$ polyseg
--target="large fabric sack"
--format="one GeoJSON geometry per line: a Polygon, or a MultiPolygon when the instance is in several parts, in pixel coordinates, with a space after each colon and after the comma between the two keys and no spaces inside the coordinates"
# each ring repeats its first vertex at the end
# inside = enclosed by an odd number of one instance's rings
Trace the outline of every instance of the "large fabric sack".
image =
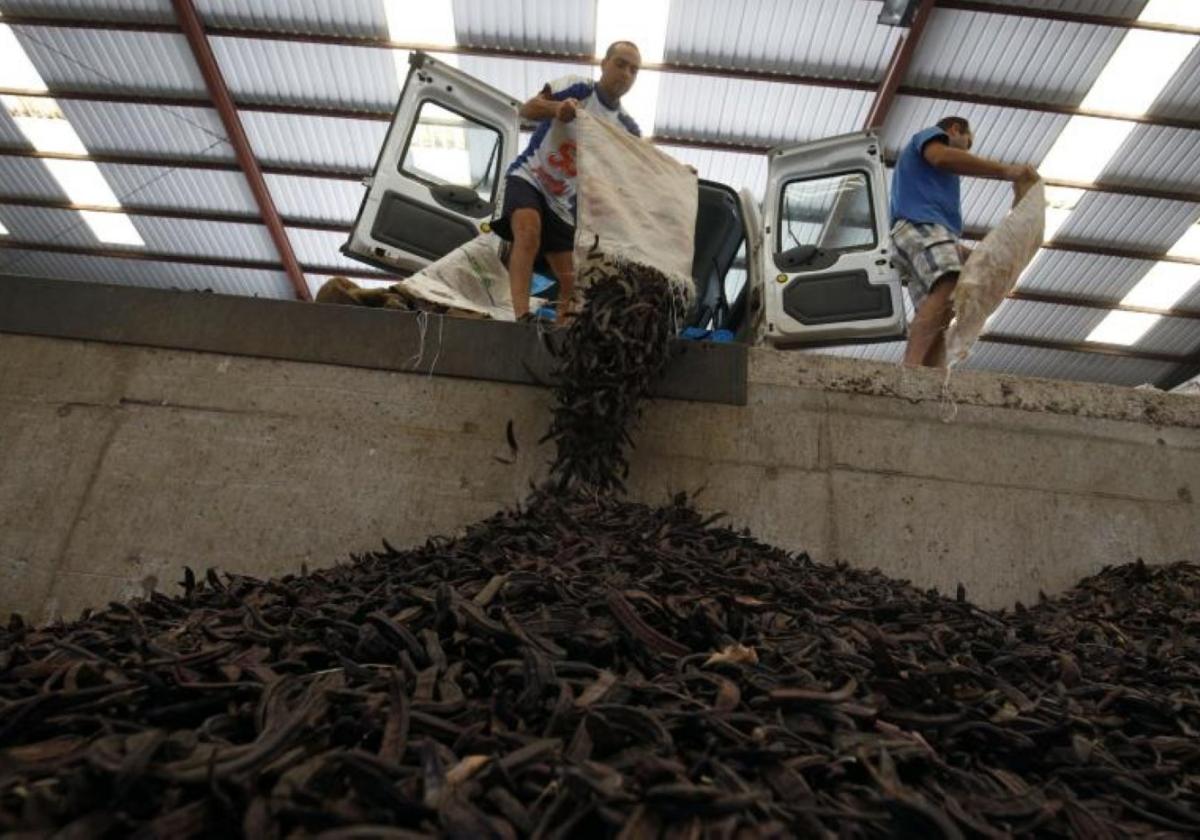
{"type": "Polygon", "coordinates": [[[625,265],[632,263],[652,269],[663,275],[689,304],[695,294],[691,274],[699,188],[695,173],[648,142],[630,135],[624,128],[581,111],[577,113],[577,217],[574,262],[579,290],[599,280],[621,274],[625,265]]]}
{"type": "Polygon", "coordinates": [[[1046,204],[1044,183],[1038,180],[1026,193],[1000,223],[982,241],[973,251],[963,267],[954,291],[954,316],[946,335],[947,363],[952,366],[962,362],[968,357],[988,318],[1009,293],[1043,242],[1046,204]]]}

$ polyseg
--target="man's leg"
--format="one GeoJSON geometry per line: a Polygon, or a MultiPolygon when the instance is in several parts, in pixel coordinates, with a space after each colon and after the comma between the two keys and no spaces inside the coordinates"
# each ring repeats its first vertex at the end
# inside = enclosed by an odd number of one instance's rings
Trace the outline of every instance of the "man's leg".
{"type": "Polygon", "coordinates": [[[934,284],[928,295],[922,300],[909,328],[909,336],[902,364],[908,366],[927,366],[940,367],[944,362],[944,334],[953,314],[952,295],[958,277],[958,273],[948,273],[939,278],[934,284]]]}
{"type": "Polygon", "coordinates": [[[574,315],[572,308],[572,298],[574,283],[574,272],[573,251],[561,251],[545,253],[546,260],[555,275],[559,285],[558,318],[560,322],[570,318],[574,315]]]}
{"type": "Polygon", "coordinates": [[[513,210],[510,219],[513,241],[509,257],[508,268],[514,316],[519,319],[528,313],[533,266],[541,243],[541,213],[536,209],[526,207],[513,210]]]}

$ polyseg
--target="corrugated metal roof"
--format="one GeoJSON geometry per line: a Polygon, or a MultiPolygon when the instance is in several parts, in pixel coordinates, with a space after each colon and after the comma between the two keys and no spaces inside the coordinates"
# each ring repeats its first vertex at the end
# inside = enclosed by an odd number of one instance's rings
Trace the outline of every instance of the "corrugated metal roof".
{"type": "MultiPolygon", "coordinates": [[[[129,217],[145,243],[145,250],[174,254],[217,258],[279,261],[278,255],[264,225],[177,219],[139,215],[129,217]]],[[[100,244],[76,211],[1,205],[3,210],[5,222],[13,238],[42,243],[95,246],[100,244]]],[[[104,243],[105,248],[124,247],[104,243]]]]}
{"type": "Polygon", "coordinates": [[[86,17],[93,20],[156,23],[173,22],[175,18],[170,0],[0,0],[0,12],[11,15],[34,15],[42,17],[86,17]]]}
{"type": "Polygon", "coordinates": [[[719,138],[724,142],[771,145],[806,141],[846,133],[860,128],[870,107],[873,93],[782,83],[675,74],[664,74],[660,84],[655,133],[693,138],[719,138]]]}
{"type": "Polygon", "coordinates": [[[520,101],[524,101],[536,95],[547,83],[566,76],[592,77],[592,67],[584,64],[511,59],[463,55],[459,57],[458,63],[461,70],[512,97],[520,101]]]}
{"type": "Polygon", "coordinates": [[[1126,247],[1158,253],[1166,252],[1200,215],[1200,204],[1110,193],[1090,192],[1085,194],[1058,233],[1060,239],[1113,247],[1126,247]]]}
{"type": "Polygon", "coordinates": [[[1154,262],[1091,254],[1049,250],[1043,250],[1035,259],[1021,279],[1018,288],[1022,290],[1046,292],[1094,298],[1110,302],[1118,302],[1130,291],[1152,266],[1154,262]]]}
{"type": "Polygon", "coordinates": [[[337,0],[336,4],[325,0],[274,0],[270,3],[259,0],[194,0],[197,10],[206,24],[213,26],[259,28],[282,32],[321,33],[383,38],[389,36],[383,0],[337,0]]]}
{"type": "Polygon", "coordinates": [[[976,144],[972,152],[1008,162],[1041,162],[1069,119],[1066,115],[1037,112],[922,97],[901,95],[897,97],[883,131],[885,147],[894,155],[916,132],[933,125],[946,116],[960,116],[969,120],[975,133],[976,144]]]}
{"type": "Polygon", "coordinates": [[[1191,53],[1159,96],[1150,110],[1151,115],[1195,120],[1200,119],[1200,46],[1196,46],[1191,53]]]}
{"type": "Polygon", "coordinates": [[[1185,297],[1181,299],[1177,305],[1182,308],[1200,309],[1200,282],[1198,282],[1185,297]]]}
{"type": "Polygon", "coordinates": [[[1023,376],[1108,383],[1133,387],[1146,383],[1155,383],[1173,371],[1175,366],[1168,363],[1082,352],[1064,351],[993,344],[980,342],[964,366],[970,369],[995,371],[1023,376]]]}
{"type": "Polygon", "coordinates": [[[234,155],[216,111],[212,109],[70,100],[61,100],[59,104],[87,148],[93,153],[125,153],[150,155],[157,154],[192,157],[233,162],[234,155]]]}
{"type": "MultiPolygon", "coordinates": [[[[0,204],[0,216],[13,239],[41,243],[57,243],[80,246],[93,246],[99,243],[78,212],[4,204],[0,204]]],[[[13,263],[5,252],[0,252],[0,272],[4,272],[13,263]]]]}
{"type": "Polygon", "coordinates": [[[1158,352],[1185,355],[1200,352],[1200,330],[1194,320],[1175,318],[1161,318],[1137,344],[1137,348],[1158,352]]]}
{"type": "Polygon", "coordinates": [[[240,38],[212,37],[210,41],[228,86],[235,99],[240,102],[316,105],[328,105],[369,111],[394,108],[399,95],[399,85],[392,51],[385,49],[240,38]]]}
{"type": "Polygon", "coordinates": [[[127,204],[172,209],[194,209],[204,211],[258,213],[258,208],[244,176],[241,172],[138,166],[119,164],[99,164],[100,169],[120,201],[127,204]]]}
{"type": "Polygon", "coordinates": [[[0,157],[0,184],[6,196],[29,198],[39,198],[63,201],[67,198],[58,183],[41,161],[36,159],[8,157],[0,157]]]}
{"type": "Polygon", "coordinates": [[[183,290],[211,290],[217,293],[294,300],[295,295],[284,273],[266,270],[199,266],[144,260],[124,259],[116,257],[89,257],[85,259],[73,255],[21,250],[0,250],[0,272],[6,260],[12,259],[15,267],[12,273],[18,275],[183,290]]]}
{"type": "Polygon", "coordinates": [[[872,3],[837,0],[765,0],[740,5],[719,0],[691,0],[685,3],[673,3],[668,21],[665,59],[711,66],[757,69],[871,81],[880,79],[902,30],[876,24],[880,7],[872,3]]]}
{"type": "Polygon", "coordinates": [[[1200,189],[1200,131],[1147,125],[1141,125],[1136,127],[1106,167],[1099,179],[1104,182],[1134,187],[1154,187],[1166,189],[1200,189]]]}
{"type": "Polygon", "coordinates": [[[1000,222],[1011,207],[1013,194],[1011,185],[1005,182],[966,177],[962,182],[961,199],[964,224],[971,227],[979,227],[990,229],[1000,222]]]}
{"type": "Polygon", "coordinates": [[[459,0],[452,0],[457,42],[464,45],[563,53],[592,54],[595,43],[595,0],[459,0]]]}
{"type": "Polygon", "coordinates": [[[99,90],[128,93],[203,94],[206,88],[185,37],[180,34],[12,25],[12,30],[49,88],[99,90]]]}
{"type": "Polygon", "coordinates": [[[740,153],[701,149],[663,144],[659,148],[676,159],[697,169],[701,178],[725,184],[739,191],[744,188],[748,188],[758,201],[762,201],[766,185],[767,165],[766,155],[759,153],[740,153]]]}
{"type": "Polygon", "coordinates": [[[321,222],[352,223],[356,216],[366,189],[360,184],[341,180],[322,179],[294,176],[266,175],[265,178],[279,213],[284,216],[321,222]]]}
{"type": "Polygon", "coordinates": [[[844,358],[852,358],[889,363],[899,363],[903,357],[905,342],[879,342],[819,348],[798,351],[807,354],[836,356],[844,358]]]}
{"type": "Polygon", "coordinates": [[[347,119],[316,116],[252,112],[242,112],[242,123],[257,158],[262,164],[292,164],[366,173],[373,168],[388,129],[387,121],[347,119]]]}
{"type": "Polygon", "coordinates": [[[945,90],[962,91],[1069,105],[1079,104],[1125,35],[1119,28],[937,8],[928,22],[904,82],[945,90]]]}
{"type": "Polygon", "coordinates": [[[992,5],[1010,6],[1015,10],[1024,9],[1034,9],[1128,18],[1137,18],[1144,6],[1147,0],[986,0],[992,5]]]}
{"type": "Polygon", "coordinates": [[[986,332],[1007,335],[1017,335],[1062,341],[1083,341],[1104,318],[1107,313],[1103,310],[1011,300],[1004,300],[988,322],[986,332]]]}
{"type": "MultiPolygon", "coordinates": [[[[343,268],[364,271],[377,271],[373,267],[347,257],[340,252],[340,248],[346,241],[347,235],[343,233],[289,228],[287,233],[298,261],[305,265],[333,269],[343,268]]],[[[381,277],[385,273],[380,271],[381,277]]]]}

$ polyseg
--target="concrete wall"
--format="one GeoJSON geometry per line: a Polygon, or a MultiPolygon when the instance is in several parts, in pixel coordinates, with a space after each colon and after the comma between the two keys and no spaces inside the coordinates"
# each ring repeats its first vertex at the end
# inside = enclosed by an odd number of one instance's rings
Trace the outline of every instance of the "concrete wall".
{"type": "MultiPolygon", "coordinates": [[[[534,444],[548,421],[549,392],[535,386],[0,333],[0,616],[14,610],[40,622],[138,594],[149,575],[171,594],[185,564],[268,576],[330,564],[389,540],[398,546],[457,529],[519,499],[551,455],[534,444]],[[499,463],[510,418],[521,448],[515,465],[499,463]]],[[[725,512],[763,539],[826,561],[843,560],[952,592],[959,581],[978,603],[996,607],[1061,589],[1110,562],[1196,560],[1200,534],[1200,399],[1115,388],[972,373],[956,374],[949,392],[958,412],[950,423],[938,375],[863,362],[752,350],[747,406],[661,400],[651,405],[639,434],[631,492],[638,499],[657,502],[676,490],[701,491],[699,506],[725,512]]]]}

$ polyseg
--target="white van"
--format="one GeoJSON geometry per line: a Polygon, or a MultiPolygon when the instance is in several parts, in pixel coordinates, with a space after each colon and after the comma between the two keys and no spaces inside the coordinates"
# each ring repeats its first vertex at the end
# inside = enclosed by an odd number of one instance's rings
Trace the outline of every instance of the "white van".
{"type": "MultiPolygon", "coordinates": [[[[901,281],[889,258],[887,196],[881,144],[872,132],[860,132],[810,143],[778,147],[770,150],[765,206],[761,213],[749,193],[701,179],[693,264],[698,301],[689,325],[731,331],[738,341],[789,346],[902,339],[906,331],[901,281]]],[[[342,249],[346,255],[391,271],[416,272],[486,230],[501,205],[505,171],[520,149],[518,101],[425,53],[415,52],[401,97],[349,239],[342,249]]]]}

